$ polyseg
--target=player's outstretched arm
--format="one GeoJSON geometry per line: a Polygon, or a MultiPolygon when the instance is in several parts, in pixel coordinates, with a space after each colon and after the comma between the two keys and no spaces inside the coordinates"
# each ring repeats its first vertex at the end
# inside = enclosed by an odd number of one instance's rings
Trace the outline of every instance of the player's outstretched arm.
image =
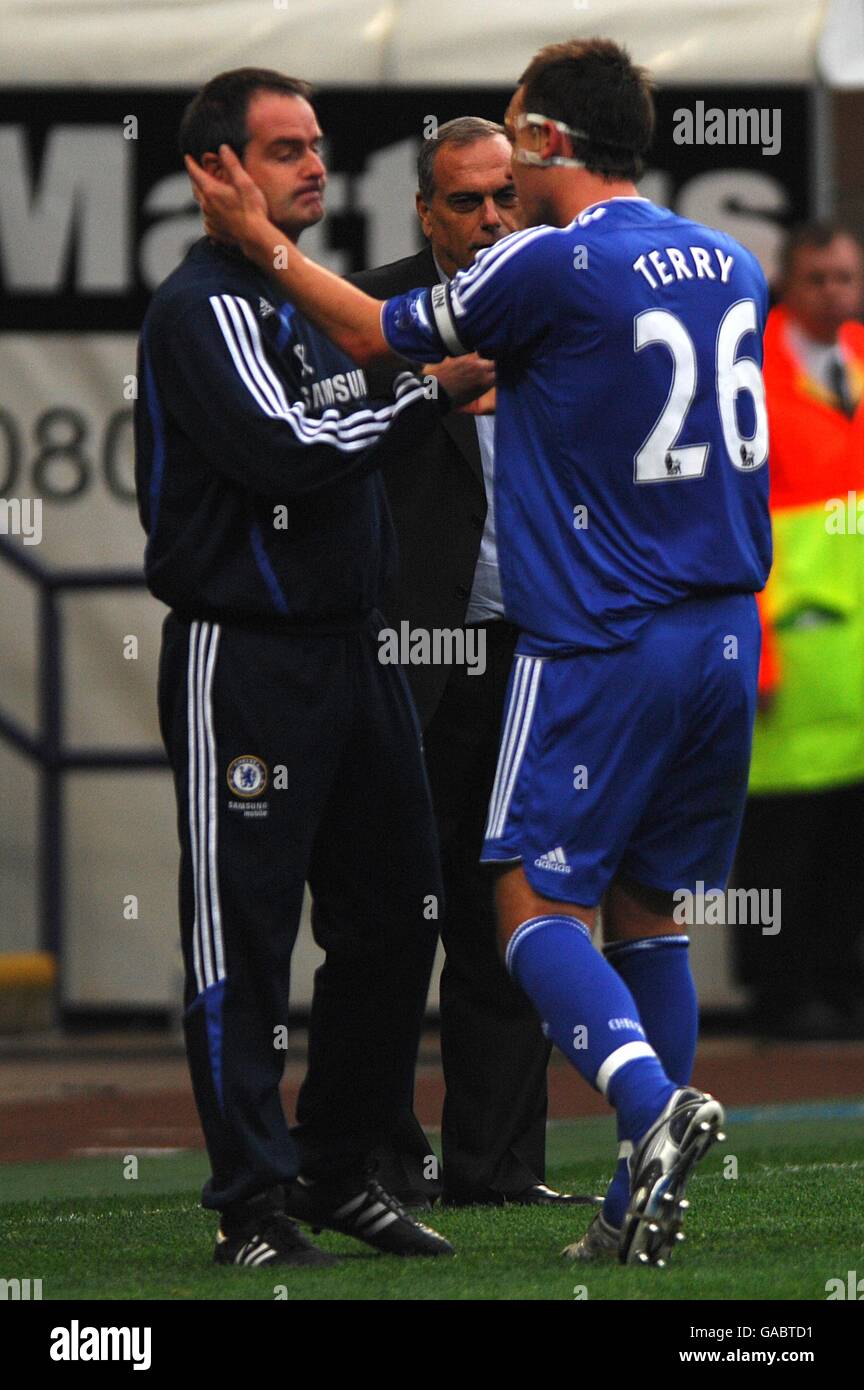
{"type": "Polygon", "coordinates": [[[189,156],[184,160],[204,217],[206,232],[216,240],[237,243],[245,255],[279,283],[294,304],[360,366],[393,355],[382,333],[380,323],[381,303],[309,259],[269,220],[265,199],[229,146],[223,144],[218,153],[228,181],[216,180],[189,156]]]}

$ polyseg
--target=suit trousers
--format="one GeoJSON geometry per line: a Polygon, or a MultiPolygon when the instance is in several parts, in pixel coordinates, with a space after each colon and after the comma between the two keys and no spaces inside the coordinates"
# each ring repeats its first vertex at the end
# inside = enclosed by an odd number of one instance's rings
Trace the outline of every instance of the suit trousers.
{"type": "MultiPolygon", "coordinates": [[[[493,871],[480,865],[479,856],[496,765],[505,694],[518,633],[512,625],[501,621],[485,624],[487,661],[484,674],[471,674],[469,667],[455,666],[424,734],[425,757],[439,837],[445,905],[440,927],[446,958],[440,986],[441,1050],[446,1089],[442,1125],[443,1195],[454,1199],[516,1193],[543,1179],[545,1172],[546,1072],[550,1051],[532,1004],[509,976],[497,950],[493,871]]],[[[423,1150],[429,1147],[411,1112],[406,1110],[378,1164],[383,1183],[418,1196],[437,1196],[434,1168],[423,1170],[423,1150]]]]}

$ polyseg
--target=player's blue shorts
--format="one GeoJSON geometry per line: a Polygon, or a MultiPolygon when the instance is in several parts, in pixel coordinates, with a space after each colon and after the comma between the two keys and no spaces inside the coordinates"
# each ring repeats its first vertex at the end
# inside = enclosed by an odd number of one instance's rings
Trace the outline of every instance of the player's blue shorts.
{"type": "Polygon", "coordinates": [[[520,641],[511,674],[497,768],[481,857],[484,862],[522,862],[529,884],[545,898],[596,906],[613,878],[619,873],[660,891],[725,888],[732,867],[747,789],[761,637],[755,598],[749,594],[690,599],[657,611],[632,644],[610,650],[557,657],[530,655],[530,639],[520,641]]]}

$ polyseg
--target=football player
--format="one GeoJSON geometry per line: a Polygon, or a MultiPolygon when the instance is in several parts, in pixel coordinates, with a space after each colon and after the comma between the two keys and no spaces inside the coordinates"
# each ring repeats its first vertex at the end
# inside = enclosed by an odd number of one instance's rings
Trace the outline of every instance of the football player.
{"type": "Polygon", "coordinates": [[[616,1109],[621,1156],[602,1211],[568,1253],[577,1258],[617,1255],[625,1263],[664,1263],[679,1238],[689,1173],[721,1133],[722,1105],[689,1085],[697,1034],[697,1007],[685,934],[672,909],[676,890],[725,889],[743,811],[756,695],[759,634],[755,598],[770,570],[767,419],[760,367],[768,291],[756,258],[732,238],[650,203],[636,188],[655,122],[650,79],[618,45],[598,39],[550,45],[537,54],[523,74],[505,117],[526,229],[505,238],[448,283],[376,303],[286,246],[234,161],[229,184],[216,185],[190,164],[211,231],[233,236],[331,338],[360,363],[391,351],[421,362],[475,350],[497,362],[496,498],[505,614],[521,629],[482,856],[496,867],[500,943],[510,972],[534,1002],[549,1035],[586,1080],[616,1109]],[[605,954],[595,951],[590,938],[603,903],[605,954]]]}

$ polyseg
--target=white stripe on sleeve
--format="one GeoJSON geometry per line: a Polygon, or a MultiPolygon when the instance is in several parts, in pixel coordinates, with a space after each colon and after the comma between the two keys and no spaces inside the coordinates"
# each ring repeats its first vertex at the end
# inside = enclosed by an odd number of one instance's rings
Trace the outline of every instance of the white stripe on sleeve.
{"type": "Polygon", "coordinates": [[[517,233],[505,240],[507,244],[501,243],[490,250],[476,266],[456,276],[450,286],[451,293],[450,297],[453,314],[458,318],[466,312],[466,305],[479,290],[507,263],[533,242],[548,235],[556,233],[559,229],[547,226],[543,226],[517,233]]]}
{"type": "Polygon", "coordinates": [[[219,296],[211,296],[210,301],[236,369],[239,376],[263,412],[267,414],[273,414],[272,410],[261,395],[257,385],[252,380],[247,369],[244,358],[227,319],[227,312],[219,296]]]}
{"type": "Polygon", "coordinates": [[[257,322],[243,299],[234,295],[210,296],[210,302],[238,376],[262,412],[270,418],[283,419],[289,424],[299,442],[310,445],[320,443],[348,453],[358,452],[377,442],[394,419],[408,406],[424,398],[424,385],[414,378],[412,387],[407,381],[394,402],[376,410],[366,407],[343,416],[335,409],[327,409],[320,418],[307,418],[305,403],[288,403],[283,386],[267,359],[257,322]]]}

